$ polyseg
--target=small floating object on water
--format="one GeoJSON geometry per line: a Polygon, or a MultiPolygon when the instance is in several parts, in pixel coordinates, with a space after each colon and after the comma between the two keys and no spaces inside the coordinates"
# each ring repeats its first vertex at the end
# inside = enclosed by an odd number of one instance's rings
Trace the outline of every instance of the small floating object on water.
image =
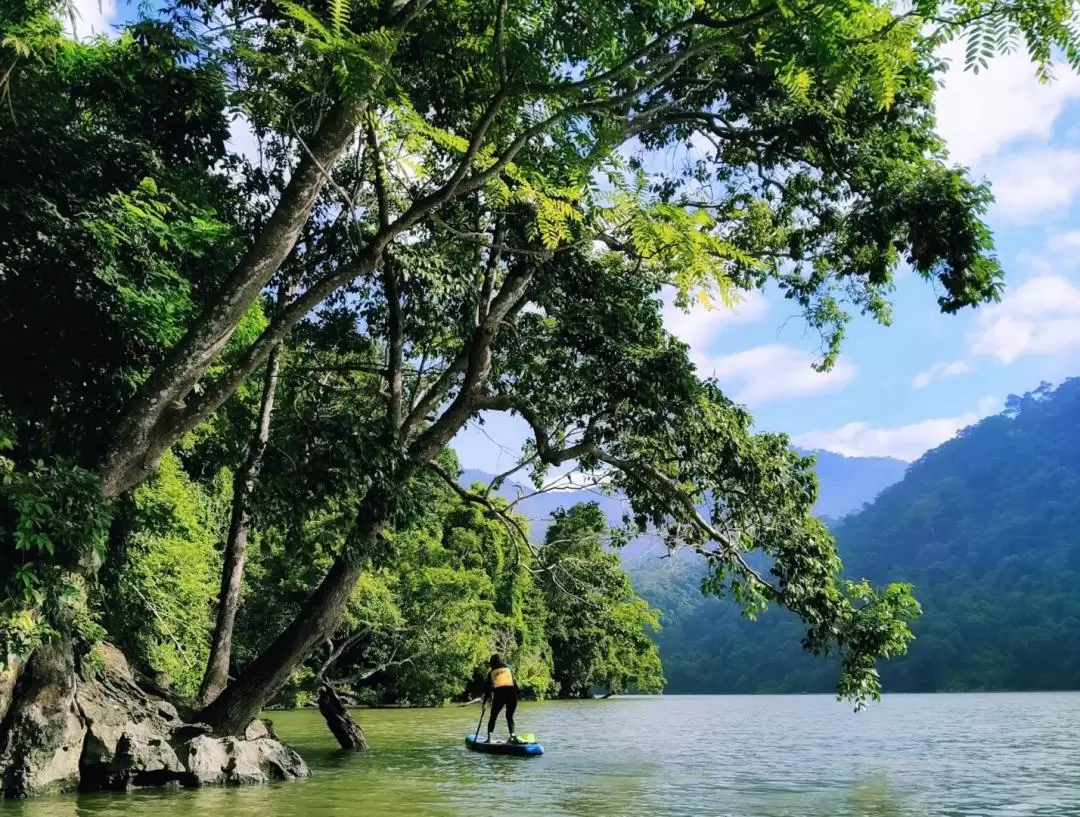
{"type": "Polygon", "coordinates": [[[492,741],[480,740],[474,735],[466,735],[466,745],[469,750],[481,752],[521,756],[538,756],[544,753],[543,746],[535,741],[535,736],[531,734],[523,734],[517,742],[492,741]]]}

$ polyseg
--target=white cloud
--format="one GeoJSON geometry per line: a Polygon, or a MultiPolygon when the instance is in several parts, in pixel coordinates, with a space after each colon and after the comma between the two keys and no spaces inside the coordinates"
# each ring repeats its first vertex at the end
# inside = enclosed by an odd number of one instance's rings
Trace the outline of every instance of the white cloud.
{"type": "Polygon", "coordinates": [[[972,350],[974,354],[995,358],[1006,365],[1025,355],[1053,355],[1062,353],[1080,345],[1080,288],[1064,278],[1056,276],[1040,276],[1027,280],[1008,293],[1001,303],[985,308],[979,318],[978,327],[971,337],[972,350]]]}
{"type": "Polygon", "coordinates": [[[793,443],[808,449],[822,449],[849,456],[886,456],[908,461],[918,459],[922,454],[954,437],[959,430],[1001,410],[1003,404],[999,398],[988,396],[981,399],[975,409],[955,417],[927,419],[921,422],[892,428],[877,427],[865,422],[850,423],[837,429],[814,431],[793,437],[793,443]]]}
{"type": "Polygon", "coordinates": [[[1001,219],[1016,223],[1026,223],[1053,212],[1067,209],[1080,193],[1080,151],[1064,149],[1041,149],[1007,155],[989,162],[983,169],[990,180],[995,198],[994,214],[1001,219]]]}
{"type": "Polygon", "coordinates": [[[935,97],[939,133],[947,140],[953,160],[970,166],[997,153],[1005,146],[1020,139],[1032,138],[1043,141],[1050,138],[1054,123],[1069,100],[1080,98],[1080,75],[1070,70],[1060,70],[1055,81],[1044,85],[1037,80],[1034,68],[1024,49],[992,59],[988,69],[978,72],[964,71],[964,41],[954,41],[940,52],[952,61],[943,85],[935,97]]]}
{"type": "Polygon", "coordinates": [[[844,359],[839,360],[830,372],[818,373],[811,368],[815,358],[807,351],[783,344],[767,344],[732,354],[712,357],[697,364],[702,375],[715,377],[724,385],[731,382],[739,384],[736,399],[749,404],[758,404],[777,399],[809,395],[836,390],[850,381],[857,373],[856,367],[844,359]]]}
{"type": "Polygon", "coordinates": [[[85,39],[94,35],[103,34],[108,35],[114,33],[109,24],[115,14],[116,8],[115,0],[73,0],[72,6],[75,12],[74,27],[71,19],[65,13],[64,28],[66,34],[81,39],[85,39]]]}
{"type": "Polygon", "coordinates": [[[1050,236],[1047,245],[1048,251],[1055,254],[1067,254],[1073,257],[1074,262],[1076,250],[1080,250],[1080,230],[1072,230],[1062,233],[1058,233],[1050,236]]]}
{"type": "Polygon", "coordinates": [[[945,138],[954,161],[974,167],[991,181],[996,201],[993,212],[997,220],[1024,224],[1069,207],[1080,194],[1080,151],[1047,147],[1056,122],[1069,102],[1080,98],[1080,73],[1062,69],[1053,82],[1041,84],[1024,49],[990,60],[989,68],[976,73],[964,70],[964,41],[955,41],[940,52],[951,61],[942,86],[935,96],[939,133],[945,138]]]}
{"type": "Polygon", "coordinates": [[[956,376],[971,372],[970,368],[964,361],[952,361],[950,362],[936,362],[927,370],[918,374],[912,381],[912,389],[922,389],[929,385],[932,381],[956,376]]]}
{"type": "Polygon", "coordinates": [[[691,350],[691,357],[698,366],[708,361],[708,351],[713,341],[727,326],[752,323],[762,319],[768,311],[768,303],[760,292],[753,290],[741,294],[732,308],[721,306],[711,309],[695,302],[687,312],[673,305],[674,292],[666,293],[662,316],[666,329],[689,346],[691,350]]]}
{"type": "Polygon", "coordinates": [[[740,300],[732,308],[720,307],[710,310],[696,303],[688,313],[674,306],[672,293],[666,293],[663,315],[665,327],[690,347],[690,357],[702,376],[714,376],[725,386],[736,392],[736,398],[742,402],[756,404],[782,398],[810,395],[839,388],[856,376],[856,367],[841,359],[829,373],[817,373],[812,368],[815,358],[809,352],[784,344],[767,344],[724,356],[712,352],[714,341],[727,327],[759,321],[767,314],[770,305],[759,291],[740,293],[740,300]]]}
{"type": "Polygon", "coordinates": [[[1063,232],[1050,233],[1042,251],[1037,253],[1026,251],[1017,252],[1016,267],[1026,269],[1031,277],[1054,277],[1080,269],[1080,230],[1067,230],[1063,232]]]}

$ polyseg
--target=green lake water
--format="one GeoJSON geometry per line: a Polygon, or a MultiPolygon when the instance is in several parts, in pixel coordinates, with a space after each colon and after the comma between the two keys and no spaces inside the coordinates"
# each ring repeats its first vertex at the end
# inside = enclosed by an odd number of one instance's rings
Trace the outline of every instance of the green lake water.
{"type": "Polygon", "coordinates": [[[520,705],[517,729],[534,732],[547,749],[544,757],[532,759],[483,755],[465,750],[463,738],[475,728],[479,707],[357,712],[374,749],[361,756],[341,756],[315,711],[272,713],[278,732],[304,755],[314,770],[313,779],[263,787],[77,796],[0,803],[0,817],[181,817],[264,817],[346,815],[369,817],[504,815],[687,817],[912,817],[926,815],[1080,815],[1080,694],[891,696],[861,715],[825,696],[678,696],[520,705]]]}

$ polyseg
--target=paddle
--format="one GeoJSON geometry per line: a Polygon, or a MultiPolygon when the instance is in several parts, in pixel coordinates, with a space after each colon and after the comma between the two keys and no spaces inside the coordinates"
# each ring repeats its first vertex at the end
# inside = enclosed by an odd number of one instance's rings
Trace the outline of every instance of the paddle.
{"type": "Polygon", "coordinates": [[[478,741],[477,740],[481,725],[482,725],[487,703],[487,698],[485,697],[482,702],[481,714],[478,723],[474,737],[474,742],[478,741]]]}

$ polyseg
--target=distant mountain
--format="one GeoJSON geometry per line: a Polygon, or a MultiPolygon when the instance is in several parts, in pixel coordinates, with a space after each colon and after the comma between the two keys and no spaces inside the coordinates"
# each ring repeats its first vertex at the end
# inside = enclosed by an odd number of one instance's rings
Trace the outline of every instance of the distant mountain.
{"type": "Polygon", "coordinates": [[[1010,398],[1005,412],[974,425],[912,465],[903,481],[885,490],[870,509],[844,520],[834,531],[850,572],[878,580],[913,582],[925,613],[914,629],[917,639],[908,656],[885,667],[882,678],[897,690],[1014,689],[1080,689],[1080,377],[1052,389],[1046,385],[1024,396],[1010,398]]]}
{"type": "MultiPolygon", "coordinates": [[[[833,525],[847,574],[876,582],[905,581],[913,583],[925,613],[913,626],[916,638],[907,656],[886,663],[881,671],[886,691],[1032,690],[1080,688],[1080,382],[1080,378],[1009,399],[1005,413],[982,420],[911,465],[902,480],[884,489],[868,508],[833,525]]],[[[666,563],[633,570],[636,590],[662,611],[663,629],[658,637],[669,692],[825,692],[836,682],[836,667],[801,653],[799,624],[785,611],[770,611],[756,623],[744,622],[732,606],[696,593],[702,566],[666,563]]]]}
{"type": "Polygon", "coordinates": [[[839,519],[851,513],[861,510],[865,504],[872,502],[884,489],[902,479],[909,464],[898,459],[883,457],[851,457],[820,450],[805,450],[795,449],[804,455],[813,454],[816,458],[816,470],[819,482],[819,498],[815,508],[816,516],[839,519]]]}
{"type": "MultiPolygon", "coordinates": [[[[819,481],[819,499],[814,511],[821,517],[833,520],[860,509],[875,498],[882,490],[903,477],[907,464],[897,459],[849,457],[825,451],[799,451],[803,454],[815,454],[819,481]]],[[[595,490],[560,490],[533,496],[521,502],[518,509],[530,519],[532,537],[542,540],[554,510],[587,501],[596,501],[612,524],[618,524],[627,507],[620,497],[606,496],[595,490]]],[[[532,486],[509,480],[496,493],[509,500],[535,492],[532,486]]],[[[477,482],[488,484],[495,476],[475,469],[465,469],[459,480],[464,487],[477,482]]],[[[651,547],[651,543],[638,543],[626,552],[629,557],[651,547]]]]}
{"type": "MultiPolygon", "coordinates": [[[[551,520],[551,513],[560,508],[568,508],[581,502],[596,501],[611,524],[620,524],[625,507],[624,499],[605,495],[596,490],[558,490],[534,495],[522,501],[516,509],[530,520],[530,534],[535,541],[542,541],[551,520]]],[[[530,484],[506,480],[496,493],[509,501],[535,493],[535,488],[530,484]]],[[[460,484],[467,487],[477,482],[488,484],[494,479],[494,475],[473,469],[466,469],[459,479],[460,484]]]]}

